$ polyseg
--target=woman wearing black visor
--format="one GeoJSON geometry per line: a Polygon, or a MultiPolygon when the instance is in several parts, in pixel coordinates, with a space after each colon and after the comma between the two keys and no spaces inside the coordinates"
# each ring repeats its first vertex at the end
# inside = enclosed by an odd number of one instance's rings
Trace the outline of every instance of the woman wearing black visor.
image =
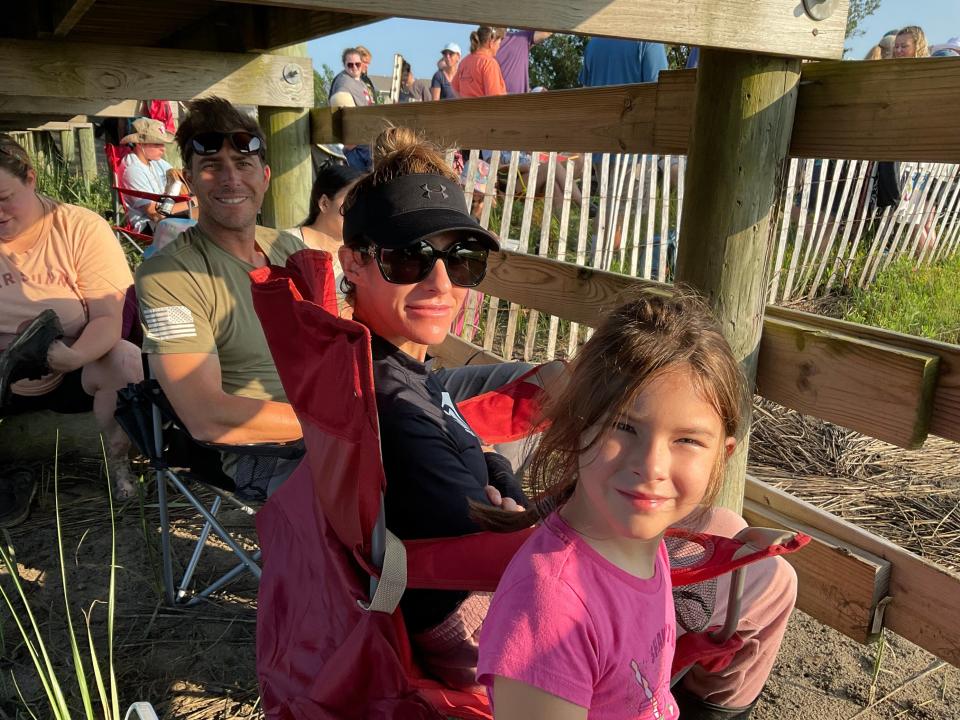
{"type": "MultiPolygon", "coordinates": [[[[387,480],[385,502],[387,527],[401,539],[460,536],[481,530],[469,517],[469,500],[512,509],[527,502],[508,460],[482,444],[456,408],[457,402],[510,382],[532,367],[519,362],[432,372],[425,363],[428,345],[442,343],[469,290],[484,278],[489,252],[499,250],[499,241],[469,214],[458,179],[436,147],[419,140],[412,130],[394,127],[381,134],[374,148],[374,171],[359,182],[344,202],[344,245],[339,252],[349,301],[354,307],[354,319],[370,329],[383,462],[387,480]]],[[[424,667],[455,688],[475,686],[476,640],[489,603],[488,594],[415,590],[406,592],[400,606],[424,667]]],[[[540,383],[550,383],[563,370],[560,362],[542,368],[540,383]]]]}

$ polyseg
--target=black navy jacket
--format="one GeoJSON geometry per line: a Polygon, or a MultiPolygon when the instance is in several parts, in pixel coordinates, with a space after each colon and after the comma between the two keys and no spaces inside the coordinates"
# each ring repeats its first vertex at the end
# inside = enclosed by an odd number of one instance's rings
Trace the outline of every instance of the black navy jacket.
{"type": "MultiPolygon", "coordinates": [[[[452,397],[435,373],[385,340],[372,335],[373,369],[380,429],[382,455],[387,484],[385,502],[387,527],[402,540],[466,535],[481,530],[470,518],[468,500],[488,503],[485,487],[492,484],[504,495],[526,505],[526,499],[507,459],[495,453],[484,453],[477,437],[457,410],[455,403],[466,398],[452,397]]],[[[405,593],[401,605],[409,630],[417,632],[439,624],[466,596],[465,592],[411,590],[405,593]]]]}

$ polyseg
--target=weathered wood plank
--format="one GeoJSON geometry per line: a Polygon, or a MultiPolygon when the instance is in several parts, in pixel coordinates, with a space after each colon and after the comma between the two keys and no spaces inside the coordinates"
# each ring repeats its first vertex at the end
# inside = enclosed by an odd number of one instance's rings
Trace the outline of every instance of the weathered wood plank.
{"type": "MultiPolygon", "coordinates": [[[[687,153],[697,71],[662,72],[658,84],[598,88],[444,102],[442,107],[428,103],[344,109],[346,142],[368,142],[388,122],[421,128],[429,137],[468,146],[507,149],[538,147],[549,149],[600,152],[645,152],[682,154],[687,153]]],[[[960,136],[950,119],[960,114],[960,64],[944,57],[886,63],[810,63],[802,68],[790,153],[794,157],[960,162],[960,136]]],[[[342,136],[331,129],[320,130],[315,119],[314,142],[340,141],[342,136]]]]}
{"type": "MultiPolygon", "coordinates": [[[[267,160],[271,168],[271,180],[264,198],[262,210],[263,224],[278,228],[289,228],[302,222],[310,212],[309,204],[313,175],[310,145],[310,121],[306,108],[286,108],[262,106],[258,108],[259,122],[265,135],[267,160]]],[[[307,58],[307,47],[304,43],[282,49],[289,56],[307,58]]]]}
{"type": "MultiPolygon", "coordinates": [[[[771,332],[767,341],[762,337],[758,381],[762,393],[771,392],[777,402],[865,433],[905,445],[916,444],[925,428],[940,436],[960,440],[960,347],[944,344],[767,305],[763,333],[771,332]],[[806,355],[797,353],[796,345],[783,339],[784,321],[795,326],[806,344],[806,355]],[[875,360],[886,374],[878,377],[871,369],[875,360]],[[789,385],[802,379],[806,389],[789,385]],[[835,383],[830,377],[844,378],[835,383]],[[922,422],[929,412],[929,423],[922,422]]],[[[505,251],[491,255],[487,275],[479,288],[484,292],[528,308],[593,327],[632,288],[641,284],[654,288],[666,286],[621,275],[521,253],[505,251]]]]}
{"type": "Polygon", "coordinates": [[[938,377],[933,394],[929,433],[960,442],[960,346],[903,334],[892,331],[829,318],[796,310],[767,306],[766,313],[768,319],[781,319],[876,343],[939,357],[938,377]]]}
{"type": "Polygon", "coordinates": [[[219,95],[235,103],[284,107],[311,107],[313,103],[313,74],[310,58],[273,55],[256,55],[102,45],[98,45],[94,54],[88,44],[8,40],[0,57],[0,76],[5,80],[0,86],[0,96],[87,97],[110,99],[143,98],[159,97],[174,100],[185,100],[204,95],[219,95]]]}
{"type": "Polygon", "coordinates": [[[576,4],[561,0],[527,0],[523,2],[496,0],[480,5],[463,0],[422,0],[416,3],[384,0],[244,0],[263,5],[317,9],[326,8],[353,13],[496,25],[600,36],[636,38],[645,40],[760,52],[771,55],[789,55],[825,59],[838,59],[842,56],[848,2],[840,0],[833,14],[826,20],[814,21],[803,12],[802,5],[771,0],[687,0],[679,4],[673,0],[584,0],[576,4]]]}
{"type": "Polygon", "coordinates": [[[746,498],[809,527],[815,528],[891,563],[889,595],[891,599],[884,616],[884,626],[955,666],[960,667],[960,625],[955,621],[960,615],[960,576],[947,570],[863,529],[784,492],[747,476],[746,498]]]}
{"type": "Polygon", "coordinates": [[[873,641],[878,635],[873,629],[879,603],[888,595],[891,570],[890,562],[834,537],[823,531],[786,516],[752,500],[745,499],[742,514],[748,524],[759,527],[770,527],[793,530],[805,533],[812,537],[811,543],[799,552],[784,557],[794,567],[798,577],[797,607],[819,621],[862,643],[873,641]]]}
{"type": "Polygon", "coordinates": [[[955,120],[960,113],[960,65],[951,58],[922,58],[874,62],[814,63],[804,65],[790,154],[803,157],[960,162],[960,139],[955,120]]]}
{"type": "MultiPolygon", "coordinates": [[[[658,83],[450,100],[439,103],[408,103],[333,110],[325,108],[313,110],[313,141],[353,144],[372,141],[385,127],[392,125],[415,127],[432,140],[451,147],[478,147],[507,150],[541,147],[571,151],[623,152],[630,148],[653,151],[654,116],[657,105],[658,83]],[[339,117],[340,135],[327,134],[337,125],[325,118],[331,114],[339,117]]],[[[672,86],[664,92],[684,92],[672,86]]]]}
{"type": "MultiPolygon", "coordinates": [[[[486,277],[479,287],[481,291],[523,306],[593,327],[602,317],[604,312],[616,307],[620,295],[640,281],[623,275],[511,251],[502,251],[490,255],[486,277]]],[[[656,288],[656,283],[646,283],[656,288]]]]}
{"type": "Polygon", "coordinates": [[[57,37],[65,37],[90,8],[96,0],[59,0],[54,7],[54,29],[53,34],[57,37]]]}
{"type": "MultiPolygon", "coordinates": [[[[41,118],[62,117],[66,118],[77,115],[83,115],[95,117],[133,117],[137,115],[140,101],[133,99],[114,100],[83,97],[55,97],[5,96],[0,93],[0,116],[11,116],[20,115],[36,119],[41,118]]],[[[33,119],[28,123],[24,123],[22,127],[36,123],[33,119]]]]}
{"type": "Polygon", "coordinates": [[[428,354],[436,359],[441,367],[457,367],[465,365],[485,365],[506,362],[503,357],[487,351],[471,342],[459,337],[450,332],[441,344],[428,347],[428,354]]]}
{"type": "Polygon", "coordinates": [[[766,317],[760,342],[758,393],[769,399],[807,414],[857,430],[871,436],[903,447],[916,448],[924,443],[930,424],[933,395],[937,380],[939,357],[934,354],[904,349],[773,317],[766,317]]]}

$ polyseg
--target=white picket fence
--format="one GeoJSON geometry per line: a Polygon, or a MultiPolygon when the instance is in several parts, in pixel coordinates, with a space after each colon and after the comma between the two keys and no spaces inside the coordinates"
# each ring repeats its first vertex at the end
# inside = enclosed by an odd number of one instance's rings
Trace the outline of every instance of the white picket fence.
{"type": "MultiPolygon", "coordinates": [[[[670,281],[679,233],[684,189],[685,156],[635,154],[558,156],[557,153],[492,152],[486,168],[473,151],[464,172],[466,201],[479,203],[480,221],[486,227],[499,218],[493,227],[508,248],[647,279],[670,281]],[[486,180],[500,173],[505,192],[497,192],[496,182],[485,181],[477,167],[486,169],[486,180]],[[593,182],[593,218],[589,191],[593,182]]],[[[960,166],[954,164],[902,163],[903,197],[898,205],[879,213],[869,203],[873,162],[791,159],[776,205],[768,301],[777,304],[818,297],[840,286],[868,286],[896,258],[910,256],[917,265],[937,262],[960,252],[960,166]]],[[[588,334],[575,324],[475,293],[468,300],[460,335],[510,358],[541,360],[572,355],[588,334]]]]}

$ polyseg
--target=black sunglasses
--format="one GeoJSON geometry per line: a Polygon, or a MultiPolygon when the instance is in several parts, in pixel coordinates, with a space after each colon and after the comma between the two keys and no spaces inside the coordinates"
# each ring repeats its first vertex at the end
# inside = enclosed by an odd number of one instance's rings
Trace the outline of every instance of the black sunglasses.
{"type": "Polygon", "coordinates": [[[445,250],[438,250],[424,240],[402,248],[387,248],[380,246],[372,246],[360,250],[375,257],[381,274],[386,281],[395,284],[415,284],[427,278],[433,269],[437,259],[442,259],[446,267],[448,276],[453,284],[462,287],[476,287],[484,278],[486,272],[489,249],[475,238],[467,238],[455,242],[445,250]]]}
{"type": "Polygon", "coordinates": [[[236,131],[231,133],[209,132],[197,134],[190,141],[192,150],[198,155],[203,156],[213,155],[220,151],[226,138],[237,152],[245,155],[257,153],[266,148],[264,141],[256,135],[245,131],[236,131]]]}
{"type": "Polygon", "coordinates": [[[344,65],[349,68],[358,68],[362,67],[362,63],[358,62],[359,63],[354,63],[348,62],[344,65]]]}

